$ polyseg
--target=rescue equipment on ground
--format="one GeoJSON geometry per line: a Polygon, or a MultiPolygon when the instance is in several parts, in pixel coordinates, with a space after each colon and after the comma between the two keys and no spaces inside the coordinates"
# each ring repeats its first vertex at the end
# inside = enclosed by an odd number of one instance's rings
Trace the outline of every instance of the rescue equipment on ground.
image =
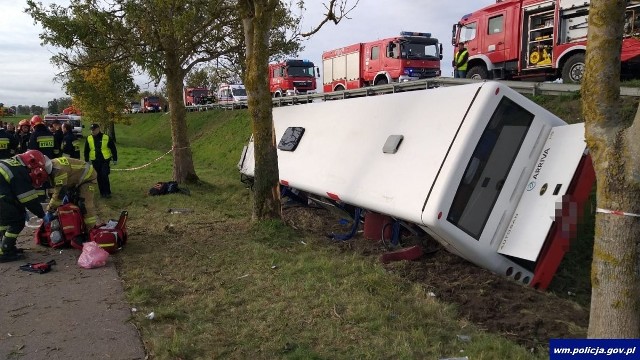
{"type": "Polygon", "coordinates": [[[73,203],[68,203],[58,207],[55,213],[54,219],[47,223],[42,223],[39,228],[34,234],[35,244],[56,248],[67,246],[71,246],[78,249],[82,249],[82,244],[87,241],[87,232],[85,228],[81,209],[73,203]]]}
{"type": "Polygon", "coordinates": [[[128,217],[128,213],[126,210],[121,212],[121,214],[118,220],[111,220],[105,224],[97,225],[89,231],[89,237],[90,241],[97,243],[100,247],[110,253],[114,253],[123,247],[126,243],[128,236],[126,228],[126,225],[128,217]]]}
{"type": "Polygon", "coordinates": [[[46,273],[50,271],[52,267],[52,265],[56,265],[56,261],[55,260],[51,260],[51,261],[44,263],[46,262],[32,263],[28,263],[19,267],[21,269],[20,270],[42,274],[46,273]]]}
{"type": "Polygon", "coordinates": [[[157,182],[153,187],[149,189],[148,194],[152,196],[163,195],[173,193],[182,193],[188,195],[190,194],[189,190],[184,188],[180,188],[176,181],[169,181],[167,182],[157,182]]]}

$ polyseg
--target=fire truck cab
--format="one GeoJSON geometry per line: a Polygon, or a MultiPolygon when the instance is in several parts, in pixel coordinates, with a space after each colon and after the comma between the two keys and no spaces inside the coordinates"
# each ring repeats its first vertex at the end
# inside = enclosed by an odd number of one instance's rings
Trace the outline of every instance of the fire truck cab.
{"type": "Polygon", "coordinates": [[[319,75],[319,69],[315,67],[314,63],[307,60],[291,59],[269,65],[269,79],[270,91],[273,97],[289,96],[314,93],[316,90],[316,79],[319,75]]]}
{"type": "MultiPolygon", "coordinates": [[[[452,44],[465,43],[469,56],[467,77],[481,79],[515,79],[524,78],[540,80],[562,77],[564,83],[580,83],[585,69],[585,55],[588,25],[589,0],[498,0],[495,4],[463,16],[460,21],[453,26],[452,37],[452,44]]],[[[631,75],[639,70],[640,60],[640,0],[629,0],[625,16],[624,35],[621,57],[623,73],[631,75]]]]}
{"type": "Polygon", "coordinates": [[[200,105],[205,105],[209,96],[209,90],[206,88],[197,88],[199,87],[194,88],[188,87],[184,89],[183,97],[185,106],[200,105]]]}
{"type": "Polygon", "coordinates": [[[407,81],[440,76],[440,62],[442,58],[442,45],[430,33],[408,32],[403,31],[399,36],[365,43],[361,43],[323,52],[323,88],[324,92],[338,91],[376,85],[407,81]]]}

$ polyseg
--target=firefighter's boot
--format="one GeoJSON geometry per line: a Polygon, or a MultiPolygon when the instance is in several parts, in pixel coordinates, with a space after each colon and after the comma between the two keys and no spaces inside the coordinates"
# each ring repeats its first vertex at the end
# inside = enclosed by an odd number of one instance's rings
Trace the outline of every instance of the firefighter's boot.
{"type": "Polygon", "coordinates": [[[0,263],[20,260],[24,258],[24,254],[15,246],[16,238],[12,237],[7,237],[6,235],[2,237],[2,243],[0,247],[0,263]]]}

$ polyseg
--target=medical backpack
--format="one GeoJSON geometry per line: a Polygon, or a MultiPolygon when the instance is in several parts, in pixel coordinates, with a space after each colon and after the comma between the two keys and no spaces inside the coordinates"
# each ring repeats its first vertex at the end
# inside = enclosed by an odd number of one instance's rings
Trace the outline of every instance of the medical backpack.
{"type": "Polygon", "coordinates": [[[107,223],[98,225],[89,231],[89,240],[95,242],[102,248],[110,253],[114,253],[120,249],[125,245],[128,236],[126,228],[126,225],[128,217],[128,213],[126,210],[121,212],[119,219],[117,221],[111,220],[107,223]]]}
{"type": "Polygon", "coordinates": [[[38,229],[34,234],[34,239],[36,244],[57,248],[67,246],[71,246],[75,248],[82,249],[82,245],[87,239],[87,233],[80,208],[72,203],[68,203],[58,207],[54,214],[54,219],[47,224],[42,223],[38,229]]]}

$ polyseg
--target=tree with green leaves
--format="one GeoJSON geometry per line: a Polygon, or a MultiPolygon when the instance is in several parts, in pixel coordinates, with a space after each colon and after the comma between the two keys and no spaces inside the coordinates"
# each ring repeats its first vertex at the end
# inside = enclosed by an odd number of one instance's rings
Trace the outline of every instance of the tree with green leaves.
{"type": "MultiPolygon", "coordinates": [[[[268,72],[270,37],[273,23],[280,1],[276,0],[244,0],[238,2],[238,10],[242,19],[246,51],[246,65],[245,84],[248,94],[248,107],[252,122],[252,132],[254,140],[255,174],[253,208],[253,220],[275,219],[280,218],[281,212],[279,186],[279,173],[273,128],[272,107],[268,72]]],[[[329,20],[337,24],[349,11],[345,0],[338,2],[331,0],[326,7],[328,11],[324,21],[314,30],[308,34],[316,33],[321,26],[329,20]]],[[[303,7],[303,1],[299,1],[299,6],[303,7]]]]}
{"type": "Polygon", "coordinates": [[[589,338],[636,338],[640,336],[640,237],[640,175],[640,107],[632,123],[623,122],[620,113],[620,58],[626,1],[608,0],[592,0],[590,5],[585,77],[581,88],[583,113],[585,119],[587,144],[593,160],[597,182],[597,207],[591,280],[592,284],[591,310],[588,334],[589,338]]]}
{"type": "Polygon", "coordinates": [[[63,97],[59,98],[56,98],[48,102],[48,108],[47,110],[49,114],[55,114],[62,113],[63,110],[72,105],[72,101],[71,97],[63,97]]]}
{"type": "Polygon", "coordinates": [[[191,69],[198,65],[241,51],[242,44],[231,41],[234,29],[239,28],[240,20],[235,10],[236,2],[228,0],[120,0],[112,2],[97,0],[72,0],[68,7],[51,5],[47,8],[33,0],[28,0],[27,13],[46,30],[39,36],[43,42],[66,50],[55,56],[56,61],[74,66],[78,66],[77,53],[98,53],[103,56],[92,58],[96,64],[102,64],[122,62],[127,63],[133,62],[152,77],[156,84],[165,79],[171,120],[172,145],[174,158],[173,177],[179,183],[198,181],[193,162],[189,139],[187,135],[186,112],[183,100],[183,81],[191,69]]]}
{"type": "Polygon", "coordinates": [[[88,67],[69,71],[66,76],[65,87],[68,93],[73,96],[75,107],[81,109],[83,117],[93,123],[100,123],[104,129],[110,129],[110,136],[115,139],[112,123],[122,122],[125,117],[125,110],[128,104],[128,99],[135,95],[140,90],[134,82],[129,68],[123,64],[114,63],[112,64],[98,64],[88,67]]]}

